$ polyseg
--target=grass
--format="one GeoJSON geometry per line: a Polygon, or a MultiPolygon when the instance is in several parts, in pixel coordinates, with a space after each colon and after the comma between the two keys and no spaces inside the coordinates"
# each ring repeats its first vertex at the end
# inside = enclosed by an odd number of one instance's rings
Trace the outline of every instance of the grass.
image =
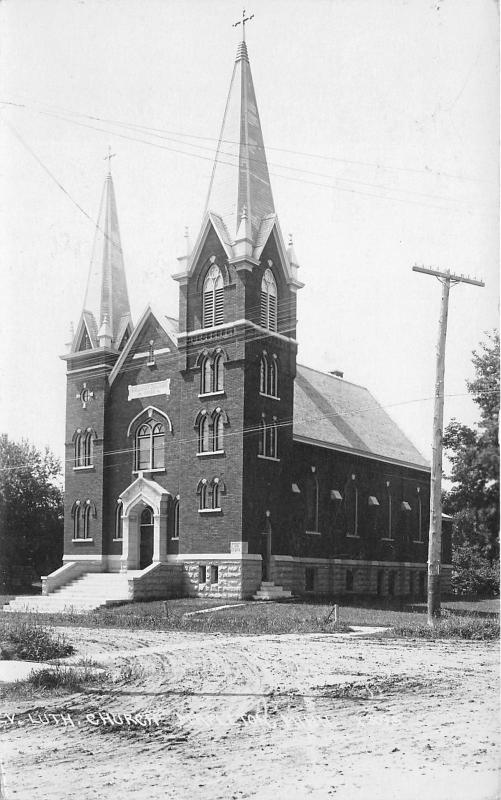
{"type": "Polygon", "coordinates": [[[392,629],[391,634],[396,637],[407,638],[440,639],[459,639],[480,641],[498,639],[500,634],[499,621],[473,616],[465,616],[449,615],[438,620],[433,627],[423,624],[413,624],[399,625],[392,629]]]}
{"type": "Polygon", "coordinates": [[[1,655],[4,660],[15,660],[42,661],[60,658],[70,655],[74,652],[73,646],[67,641],[65,637],[38,623],[38,622],[13,620],[0,622],[0,645],[1,655]]]}
{"type": "MultiPolygon", "coordinates": [[[[425,604],[407,605],[400,600],[387,598],[383,600],[344,597],[328,600],[304,599],[286,603],[265,603],[243,602],[231,608],[210,610],[225,604],[224,600],[209,600],[189,598],[140,602],[110,607],[86,614],[65,614],[43,615],[44,624],[78,627],[192,631],[197,632],[218,632],[230,634],[266,634],[346,632],[354,625],[374,627],[390,627],[394,630],[387,635],[403,637],[435,638],[440,637],[467,639],[496,638],[499,634],[497,616],[489,612],[490,620],[470,615],[459,617],[466,612],[462,608],[457,614],[448,610],[447,603],[443,603],[444,619],[452,614],[457,624],[442,625],[433,634],[427,624],[425,604]],[[334,601],[338,604],[339,622],[334,625],[332,611],[334,601]],[[193,611],[207,610],[207,613],[192,615],[193,611]]],[[[29,622],[37,615],[18,614],[14,616],[29,622]]],[[[474,604],[469,604],[468,608],[474,609],[474,604]]],[[[9,614],[10,622],[14,615],[9,614]]]]}

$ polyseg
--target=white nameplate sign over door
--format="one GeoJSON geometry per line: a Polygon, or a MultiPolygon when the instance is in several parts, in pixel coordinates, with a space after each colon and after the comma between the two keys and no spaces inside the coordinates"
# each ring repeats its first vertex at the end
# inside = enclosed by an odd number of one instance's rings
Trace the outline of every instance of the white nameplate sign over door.
{"type": "Polygon", "coordinates": [[[128,385],[128,400],[130,400],[166,394],[164,395],[170,395],[170,379],[164,379],[166,380],[149,383],[136,385],[128,385]]]}

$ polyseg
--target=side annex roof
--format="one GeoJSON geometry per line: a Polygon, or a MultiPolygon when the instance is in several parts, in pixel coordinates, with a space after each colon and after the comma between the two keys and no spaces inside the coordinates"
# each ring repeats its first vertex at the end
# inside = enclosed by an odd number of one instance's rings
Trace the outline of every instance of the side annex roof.
{"type": "Polygon", "coordinates": [[[429,463],[366,388],[331,375],[298,364],[294,390],[294,411],[293,434],[294,440],[395,463],[422,470],[429,471],[429,463]]]}

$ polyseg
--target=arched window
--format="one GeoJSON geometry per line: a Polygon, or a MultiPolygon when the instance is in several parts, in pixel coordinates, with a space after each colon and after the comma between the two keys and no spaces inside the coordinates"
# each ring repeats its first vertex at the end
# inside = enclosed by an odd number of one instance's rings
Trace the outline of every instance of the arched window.
{"type": "Polygon", "coordinates": [[[204,510],[209,507],[208,502],[208,493],[207,480],[202,478],[198,485],[197,492],[199,496],[199,510],[204,510]]]}
{"type": "Polygon", "coordinates": [[[268,428],[268,451],[267,455],[273,458],[277,458],[277,421],[276,417],[273,417],[273,422],[268,428]]]}
{"type": "Polygon", "coordinates": [[[93,463],[93,439],[94,439],[92,430],[89,429],[85,437],[84,443],[83,466],[91,466],[93,463]]]}
{"type": "Polygon", "coordinates": [[[212,392],[212,368],[211,361],[209,356],[205,356],[201,364],[201,371],[200,394],[206,394],[212,392]]]}
{"type": "Polygon", "coordinates": [[[87,500],[83,509],[83,529],[82,538],[86,539],[90,538],[90,521],[91,507],[90,502],[91,501],[87,500]]]}
{"type": "Polygon", "coordinates": [[[198,453],[206,452],[210,452],[210,428],[208,415],[205,412],[200,418],[198,425],[198,453]]]}
{"type": "Polygon", "coordinates": [[[173,514],[172,535],[172,539],[179,539],[179,497],[174,498],[172,514],[173,514]]]}
{"type": "Polygon", "coordinates": [[[212,483],[212,509],[220,509],[220,492],[219,479],[215,478],[212,483]]]}
{"type": "Polygon", "coordinates": [[[165,465],[165,429],[162,423],[144,423],[138,428],[135,439],[135,451],[136,455],[135,462],[135,467],[137,471],[146,470],[163,469],[165,465]]]}
{"type": "Polygon", "coordinates": [[[138,430],[136,437],[136,469],[141,470],[148,469],[150,465],[150,452],[151,430],[150,426],[147,424],[143,424],[138,430]]]}
{"type": "Polygon", "coordinates": [[[163,423],[158,423],[153,427],[152,436],[152,469],[160,469],[165,467],[165,450],[164,446],[165,440],[165,431],[163,423]]]}
{"type": "Polygon", "coordinates": [[[358,507],[359,499],[359,494],[355,474],[351,474],[348,478],[345,488],[345,499],[346,531],[346,536],[351,537],[358,537],[358,521],[359,511],[358,507]]]}
{"type": "Polygon", "coordinates": [[[213,451],[220,451],[224,449],[223,438],[224,440],[224,422],[223,413],[219,410],[215,415],[213,419],[213,451]]]}
{"type": "Polygon", "coordinates": [[[143,510],[141,514],[140,523],[141,526],[145,525],[146,526],[153,525],[153,512],[150,507],[146,506],[143,510]]]}
{"type": "Polygon", "coordinates": [[[274,397],[278,397],[278,368],[276,356],[275,355],[269,363],[268,382],[267,393],[274,397]]]}
{"type": "Polygon", "coordinates": [[[261,326],[273,331],[277,331],[277,286],[271,269],[267,268],[264,273],[261,285],[261,307],[260,322],[261,326]]]}
{"type": "Polygon", "coordinates": [[[210,327],[216,325],[221,325],[224,321],[224,286],[223,277],[221,271],[217,265],[213,264],[209,270],[204,281],[203,288],[203,327],[210,327]]]}
{"type": "Polygon", "coordinates": [[[266,456],[267,438],[267,426],[263,417],[260,422],[259,431],[259,436],[258,449],[259,455],[266,456]]]}
{"type": "Polygon", "coordinates": [[[266,353],[261,356],[260,367],[260,394],[267,394],[268,372],[268,361],[266,353]]]}
{"type": "Polygon", "coordinates": [[[72,510],[73,522],[73,538],[77,539],[81,538],[81,532],[80,528],[81,524],[81,504],[79,500],[74,503],[72,510]]]}
{"type": "Polygon", "coordinates": [[[213,391],[216,392],[223,391],[224,387],[224,374],[223,359],[222,354],[218,353],[215,357],[213,363],[213,391]]]}
{"type": "Polygon", "coordinates": [[[82,435],[79,429],[74,436],[74,467],[78,467],[83,466],[84,454],[84,449],[82,441],[82,435]]]}
{"type": "Polygon", "coordinates": [[[123,508],[121,499],[116,503],[115,514],[115,523],[114,540],[123,540],[123,525],[122,514],[123,508]]]}
{"type": "Polygon", "coordinates": [[[307,476],[306,487],[306,531],[319,532],[319,482],[315,467],[311,467],[311,473],[307,476]]]}
{"type": "Polygon", "coordinates": [[[416,490],[417,496],[416,510],[417,516],[416,526],[417,528],[417,542],[423,542],[423,523],[422,504],[421,491],[419,486],[416,490]]]}

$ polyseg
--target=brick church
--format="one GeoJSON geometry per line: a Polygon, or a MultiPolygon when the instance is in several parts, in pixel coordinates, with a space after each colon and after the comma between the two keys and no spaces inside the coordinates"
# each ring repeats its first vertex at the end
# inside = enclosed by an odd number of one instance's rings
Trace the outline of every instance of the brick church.
{"type": "MultiPolygon", "coordinates": [[[[174,279],[179,284],[179,320],[150,304],[135,325],[131,316],[112,174],[106,177],[83,311],[66,355],[67,385],[64,566],[43,580],[46,596],[76,581],[101,597],[133,599],[187,595],[231,598],[270,597],[308,593],[424,596],[426,585],[430,470],[427,462],[365,387],[345,381],[341,373],[323,373],[297,363],[297,292],[302,288],[294,246],[284,241],[274,204],[247,48],[244,40],[238,47],[202,225],[193,247],[189,242],[174,279]],[[237,142],[237,164],[228,158],[226,142],[237,142]]],[[[444,533],[442,579],[446,590],[450,579],[450,536],[444,533]]]]}

